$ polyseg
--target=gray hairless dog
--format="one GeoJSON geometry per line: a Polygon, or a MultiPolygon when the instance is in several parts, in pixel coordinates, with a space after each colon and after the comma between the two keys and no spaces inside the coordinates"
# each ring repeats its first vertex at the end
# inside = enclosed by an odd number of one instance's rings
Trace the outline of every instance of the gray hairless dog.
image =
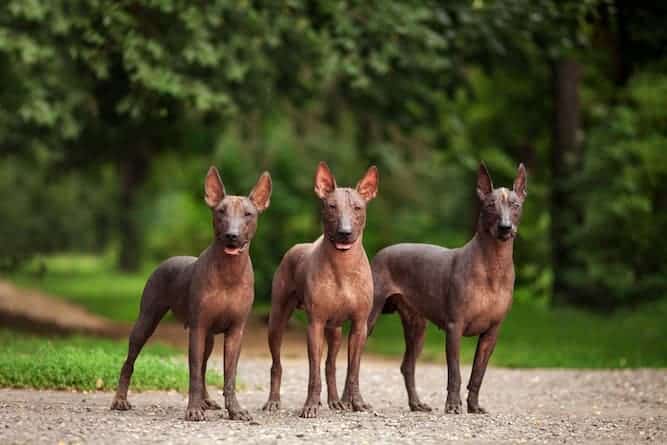
{"type": "Polygon", "coordinates": [[[512,190],[501,188],[493,189],[491,179],[485,166],[481,164],[478,171],[477,192],[481,205],[476,235],[462,248],[448,249],[428,244],[397,244],[381,250],[373,259],[372,268],[375,289],[373,310],[369,319],[369,332],[374,325],[380,313],[398,311],[403,325],[406,349],[401,368],[408,395],[410,408],[414,411],[431,411],[430,407],[420,401],[415,388],[415,363],[423,345],[427,318],[446,333],[446,350],[448,377],[445,411],[451,413],[461,413],[459,351],[462,336],[479,336],[472,372],[468,386],[467,410],[471,413],[486,413],[478,402],[478,395],[488,361],[496,343],[499,328],[511,305],[514,283],[513,244],[526,194],[526,170],[521,163],[512,190]]]}

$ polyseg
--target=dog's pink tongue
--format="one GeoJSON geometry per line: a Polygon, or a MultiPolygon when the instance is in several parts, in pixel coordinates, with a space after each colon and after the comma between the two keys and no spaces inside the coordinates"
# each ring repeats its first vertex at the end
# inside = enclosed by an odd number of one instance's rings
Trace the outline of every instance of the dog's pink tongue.
{"type": "Polygon", "coordinates": [[[229,255],[237,255],[240,253],[241,249],[237,247],[225,247],[224,250],[225,253],[229,255]]]}
{"type": "Polygon", "coordinates": [[[336,243],[335,245],[337,249],[342,250],[347,250],[351,248],[352,246],[352,244],[336,243]]]}

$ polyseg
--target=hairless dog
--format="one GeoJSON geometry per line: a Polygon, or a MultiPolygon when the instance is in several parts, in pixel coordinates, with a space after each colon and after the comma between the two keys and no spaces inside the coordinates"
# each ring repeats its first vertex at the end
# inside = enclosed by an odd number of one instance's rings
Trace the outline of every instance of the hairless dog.
{"type": "Polygon", "coordinates": [[[121,370],[117,391],[110,409],[127,410],[132,407],[127,400],[127,392],[136,359],[143,346],[167,311],[171,309],[177,319],[189,329],[189,400],[184,419],[195,421],[205,420],[204,409],[222,409],[208,394],[205,383],[206,366],[214,345],[214,334],[224,333],[224,397],[230,420],[251,420],[249,413],[240,407],[235,395],[235,378],[243,333],[254,297],[254,281],[252,264],[248,252],[250,242],[256,231],[258,215],[268,207],[271,193],[271,178],[267,172],[263,173],[248,197],[226,195],[224,186],[215,167],[210,167],[205,180],[205,201],[213,213],[214,242],[197,258],[186,256],[174,257],[163,262],[149,278],[142,295],[139,317],[130,334],[128,356],[121,370]]]}
{"type": "Polygon", "coordinates": [[[430,407],[420,401],[415,388],[415,364],[423,346],[427,318],[446,332],[446,351],[448,378],[445,412],[461,414],[459,353],[461,336],[479,336],[473,367],[468,387],[467,409],[469,413],[486,413],[485,409],[479,406],[478,395],[489,358],[496,343],[499,328],[511,305],[514,283],[513,244],[526,194],[526,170],[521,163],[512,190],[501,188],[493,189],[492,182],[485,165],[481,164],[478,171],[477,192],[481,205],[476,234],[464,247],[449,250],[438,246],[422,244],[397,244],[381,250],[373,259],[372,269],[375,288],[373,309],[369,321],[369,332],[374,325],[380,313],[398,311],[403,325],[406,349],[401,368],[411,411],[431,411],[430,407]]]}
{"type": "Polygon", "coordinates": [[[309,372],[308,396],[300,416],[309,418],[318,416],[321,390],[320,365],[324,336],[327,341],[326,377],[328,390],[328,404],[331,409],[351,409],[358,411],[371,408],[362,399],[359,389],[359,377],[360,357],[366,340],[367,324],[373,297],[373,285],[369,262],[362,244],[362,235],[365,224],[367,203],[376,196],[378,185],[378,171],[373,165],[354,189],[337,187],[334,177],[324,162],[320,162],[315,177],[315,192],[321,201],[321,212],[324,234],[313,243],[295,245],[286,253],[275,274],[272,287],[272,304],[269,325],[269,344],[272,357],[270,396],[263,409],[270,411],[279,410],[282,369],[280,351],[283,333],[294,308],[305,309],[309,319],[307,336],[308,344],[309,372]],[[352,322],[349,336],[347,376],[342,399],[338,397],[335,376],[335,359],[341,344],[342,323],[347,320],[352,322]]]}

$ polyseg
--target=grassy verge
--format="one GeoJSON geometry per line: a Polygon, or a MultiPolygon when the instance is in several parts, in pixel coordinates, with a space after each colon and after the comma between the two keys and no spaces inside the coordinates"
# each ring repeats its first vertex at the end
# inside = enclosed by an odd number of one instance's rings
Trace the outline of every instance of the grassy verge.
{"type": "MultiPolygon", "coordinates": [[[[491,364],[498,366],[515,367],[623,368],[638,367],[667,367],[667,301],[662,301],[634,311],[627,310],[604,316],[598,315],[575,309],[549,309],[526,303],[515,303],[502,327],[498,343],[491,358],[491,364]]],[[[400,320],[394,313],[381,318],[368,342],[368,351],[394,356],[402,356],[404,349],[403,331],[400,320]]],[[[444,333],[429,323],[423,356],[429,360],[444,361],[444,333]]],[[[472,363],[477,339],[467,337],[462,344],[462,361],[472,363]]]]}
{"type": "MultiPolygon", "coordinates": [[[[667,298],[635,310],[621,310],[612,314],[600,315],[576,309],[553,309],[526,302],[531,300],[522,294],[521,303],[515,303],[502,328],[499,341],[491,360],[495,366],[529,367],[619,368],[628,367],[667,367],[667,298]]],[[[39,263],[34,262],[8,277],[19,285],[37,288],[82,305],[91,311],[119,321],[134,321],[137,315],[141,292],[151,268],[135,274],[122,274],[115,271],[111,258],[67,254],[47,257],[44,261],[46,273],[38,275],[39,263]]],[[[402,328],[397,315],[384,315],[380,320],[368,344],[367,350],[380,354],[400,357],[405,349],[402,328]]],[[[422,357],[429,360],[442,361],[444,354],[444,335],[430,324],[422,357]]],[[[462,358],[464,362],[472,362],[476,339],[463,339],[462,358]]],[[[270,305],[266,302],[256,301],[255,313],[268,314],[270,305]]],[[[305,324],[305,317],[301,311],[297,311],[296,318],[300,324],[305,324]]]]}
{"type": "MultiPolygon", "coordinates": [[[[115,390],[119,372],[127,351],[126,342],[106,340],[79,336],[67,337],[46,338],[0,329],[0,348],[3,352],[0,356],[0,387],[52,389],[103,390],[115,390]]],[[[186,363],[180,351],[162,345],[147,345],[137,360],[131,386],[131,390],[146,390],[150,389],[165,390],[171,389],[186,391],[188,384],[188,373],[186,363]]],[[[207,373],[208,384],[220,386],[222,381],[219,373],[212,370],[207,373]]]]}
{"type": "Polygon", "coordinates": [[[141,292],[153,268],[148,267],[140,272],[130,274],[119,272],[115,269],[111,258],[98,256],[69,254],[50,256],[42,260],[32,261],[16,272],[6,277],[20,286],[39,289],[53,295],[81,305],[92,312],[117,321],[134,322],[138,314],[141,292]],[[42,265],[46,268],[43,273],[39,272],[42,265]]]}

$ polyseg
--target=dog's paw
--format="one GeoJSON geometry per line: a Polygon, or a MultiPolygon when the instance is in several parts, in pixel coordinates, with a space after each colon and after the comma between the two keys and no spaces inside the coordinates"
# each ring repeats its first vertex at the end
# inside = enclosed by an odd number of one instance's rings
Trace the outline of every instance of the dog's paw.
{"type": "Polygon", "coordinates": [[[362,411],[367,411],[372,409],[372,406],[364,401],[360,395],[351,398],[345,394],[342,399],[341,398],[342,403],[345,407],[345,409],[357,412],[362,411]]]}
{"type": "Polygon", "coordinates": [[[262,409],[265,411],[271,412],[275,412],[279,410],[280,408],[280,401],[278,400],[268,400],[264,405],[262,409]]]}
{"type": "Polygon", "coordinates": [[[447,400],[445,406],[445,413],[448,414],[461,414],[462,412],[462,404],[460,400],[458,401],[451,401],[447,400]]]}
{"type": "Polygon", "coordinates": [[[230,420],[251,421],[253,420],[251,416],[247,410],[241,409],[238,409],[234,410],[228,410],[230,420]]]}
{"type": "Polygon", "coordinates": [[[411,411],[416,412],[430,412],[433,410],[432,409],[428,404],[418,401],[417,402],[409,404],[410,408],[411,411]]]}
{"type": "Polygon", "coordinates": [[[372,410],[372,406],[364,401],[361,397],[357,398],[353,398],[351,402],[352,410],[356,412],[372,410]]]}
{"type": "Polygon", "coordinates": [[[306,404],[303,408],[299,416],[299,417],[304,418],[314,418],[318,417],[319,411],[319,403],[315,403],[317,404],[306,404]]]}
{"type": "Polygon", "coordinates": [[[208,398],[202,402],[202,409],[207,410],[221,410],[222,408],[215,400],[208,398]]]}
{"type": "Polygon", "coordinates": [[[200,407],[193,408],[189,407],[187,408],[185,413],[185,417],[184,417],[186,421],[202,421],[206,420],[204,412],[200,405],[200,407]]]}
{"type": "Polygon", "coordinates": [[[483,408],[478,405],[474,405],[468,404],[467,411],[468,413],[475,414],[488,414],[488,411],[484,408],[483,408]]]}
{"type": "Polygon", "coordinates": [[[334,410],[346,410],[347,408],[345,404],[339,399],[331,399],[333,400],[328,400],[328,403],[329,409],[334,410]]]}
{"type": "Polygon", "coordinates": [[[115,410],[124,411],[132,409],[132,406],[126,399],[114,398],[110,407],[111,410],[115,410]]]}

